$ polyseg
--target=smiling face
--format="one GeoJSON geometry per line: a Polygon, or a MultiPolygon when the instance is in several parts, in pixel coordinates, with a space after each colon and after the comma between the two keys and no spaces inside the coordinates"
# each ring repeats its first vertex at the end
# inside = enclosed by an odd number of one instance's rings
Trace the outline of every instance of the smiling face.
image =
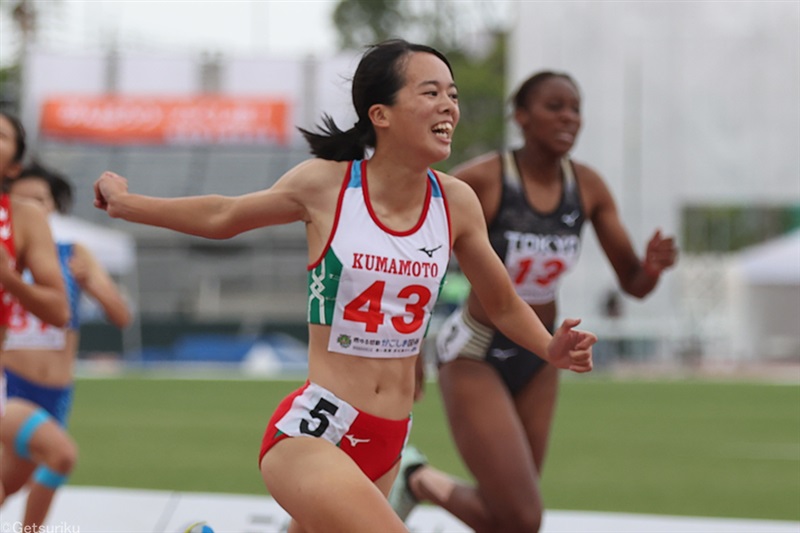
{"type": "Polygon", "coordinates": [[[422,52],[413,52],[404,59],[404,65],[400,65],[404,80],[404,84],[398,92],[393,105],[375,105],[371,111],[376,130],[383,130],[387,137],[392,140],[393,150],[400,142],[428,161],[426,165],[446,159],[450,154],[453,133],[460,117],[457,88],[449,69],[444,62],[433,54],[422,52]]]}
{"type": "Polygon", "coordinates": [[[537,86],[532,88],[526,98],[524,107],[518,107],[515,111],[515,118],[523,133],[527,144],[534,145],[560,156],[566,154],[574,145],[581,127],[581,99],[577,88],[567,78],[554,76],[541,81],[537,86]]]}

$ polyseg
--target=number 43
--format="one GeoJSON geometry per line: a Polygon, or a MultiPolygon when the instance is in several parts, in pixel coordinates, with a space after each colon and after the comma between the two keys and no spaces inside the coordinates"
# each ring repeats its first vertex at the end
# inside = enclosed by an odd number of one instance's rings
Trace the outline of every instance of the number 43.
{"type": "MultiPolygon", "coordinates": [[[[344,319],[356,322],[364,323],[367,332],[374,333],[378,331],[379,326],[384,325],[385,315],[382,311],[382,302],[386,285],[385,281],[376,281],[344,307],[344,319]]],[[[398,316],[392,317],[391,323],[395,330],[402,334],[411,334],[422,326],[425,315],[425,306],[431,301],[431,292],[427,287],[415,284],[407,286],[400,290],[396,297],[400,299],[410,300],[416,296],[416,301],[407,303],[405,307],[406,312],[410,314],[410,321],[406,321],[405,317],[398,316]]]]}

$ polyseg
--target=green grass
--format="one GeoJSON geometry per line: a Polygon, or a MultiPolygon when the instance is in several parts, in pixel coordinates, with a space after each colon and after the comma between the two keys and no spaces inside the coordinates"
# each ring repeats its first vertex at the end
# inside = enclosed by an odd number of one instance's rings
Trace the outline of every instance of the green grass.
{"type": "MultiPolygon", "coordinates": [[[[685,515],[800,520],[800,390],[798,386],[690,381],[619,381],[584,378],[564,380],[543,483],[546,504],[548,508],[685,515]]],[[[300,385],[299,381],[226,381],[129,378],[79,381],[70,429],[81,447],[79,464],[71,479],[72,484],[175,490],[266,494],[256,463],[263,430],[277,402],[300,385]]],[[[435,384],[428,384],[426,399],[415,407],[412,441],[424,451],[434,465],[461,477],[470,478],[454,449],[435,384]]]]}

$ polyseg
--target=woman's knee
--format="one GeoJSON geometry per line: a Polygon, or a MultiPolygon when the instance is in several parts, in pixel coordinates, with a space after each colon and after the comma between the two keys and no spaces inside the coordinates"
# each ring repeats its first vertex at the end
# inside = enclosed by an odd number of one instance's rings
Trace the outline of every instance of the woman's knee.
{"type": "Polygon", "coordinates": [[[77,463],[78,455],[78,451],[77,444],[65,432],[59,439],[48,441],[42,453],[43,463],[52,471],[62,475],[67,475],[71,473],[77,463]]]}
{"type": "Polygon", "coordinates": [[[533,504],[526,506],[516,506],[508,511],[496,516],[496,522],[488,531],[501,531],[505,533],[534,533],[538,532],[541,526],[543,514],[541,505],[537,504],[533,504]]]}
{"type": "Polygon", "coordinates": [[[488,512],[488,516],[491,524],[481,530],[486,532],[521,533],[537,533],[541,526],[543,515],[543,503],[538,493],[534,493],[524,498],[506,497],[501,501],[483,498],[488,512]]]}
{"type": "Polygon", "coordinates": [[[53,464],[49,466],[55,471],[65,475],[71,473],[77,463],[78,455],[78,449],[74,442],[70,440],[69,443],[60,448],[55,455],[53,462],[53,464]]]}

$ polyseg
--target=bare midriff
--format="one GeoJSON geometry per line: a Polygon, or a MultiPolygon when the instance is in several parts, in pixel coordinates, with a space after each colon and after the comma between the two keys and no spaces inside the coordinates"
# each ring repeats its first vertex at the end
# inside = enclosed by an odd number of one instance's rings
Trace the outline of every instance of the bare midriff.
{"type": "Polygon", "coordinates": [[[343,354],[327,350],[331,327],[328,326],[309,324],[309,380],[329,390],[357,409],[379,417],[394,420],[401,420],[408,417],[413,405],[415,367],[417,356],[410,356],[399,358],[373,358],[343,354]]]}

